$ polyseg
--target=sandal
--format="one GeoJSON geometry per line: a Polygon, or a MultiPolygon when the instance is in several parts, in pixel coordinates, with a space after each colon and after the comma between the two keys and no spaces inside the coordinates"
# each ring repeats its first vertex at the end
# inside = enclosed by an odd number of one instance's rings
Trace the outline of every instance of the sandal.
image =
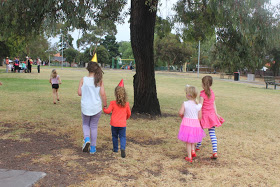
{"type": "Polygon", "coordinates": [[[193,158],[185,157],[185,160],[191,163],[192,163],[193,160],[191,159],[193,158]]]}
{"type": "Polygon", "coordinates": [[[56,104],[56,102],[53,102],[53,104],[56,104]]]}
{"type": "Polygon", "coordinates": [[[192,158],[196,157],[197,156],[195,151],[193,149],[192,151],[191,155],[192,153],[192,158]]]}
{"type": "Polygon", "coordinates": [[[213,155],[209,158],[213,159],[217,159],[218,158],[217,153],[213,153],[213,155]]]}

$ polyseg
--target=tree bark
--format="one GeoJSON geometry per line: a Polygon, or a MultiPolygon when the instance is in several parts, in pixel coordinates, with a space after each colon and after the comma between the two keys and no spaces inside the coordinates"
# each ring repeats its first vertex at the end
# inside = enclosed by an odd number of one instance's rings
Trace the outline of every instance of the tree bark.
{"type": "MultiPolygon", "coordinates": [[[[156,16],[156,10],[151,10],[150,5],[145,4],[146,0],[131,0],[131,18],[130,23],[131,39],[131,43],[134,56],[136,64],[136,73],[134,76],[133,84],[134,86],[134,104],[132,109],[132,113],[136,113],[149,114],[154,116],[161,115],[160,107],[159,102],[157,96],[155,76],[154,67],[154,31],[156,16]]],[[[150,0],[151,4],[157,8],[158,0],[150,0]]]]}

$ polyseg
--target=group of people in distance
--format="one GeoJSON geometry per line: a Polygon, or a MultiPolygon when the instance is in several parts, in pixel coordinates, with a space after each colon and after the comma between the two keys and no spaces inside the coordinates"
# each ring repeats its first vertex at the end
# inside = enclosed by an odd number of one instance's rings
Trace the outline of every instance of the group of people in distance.
{"type": "MultiPolygon", "coordinates": [[[[6,73],[8,73],[10,71],[16,73],[16,72],[20,73],[21,70],[26,73],[31,73],[32,69],[32,66],[33,62],[32,58],[28,57],[26,57],[26,61],[21,61],[20,62],[19,57],[15,57],[13,62],[11,64],[9,58],[10,57],[6,57],[5,63],[6,65],[6,73]]],[[[37,57],[37,61],[36,59],[38,73],[40,73],[40,67],[42,62],[39,57],[38,59],[37,57]]]]}
{"type": "MultiPolygon", "coordinates": [[[[82,151],[92,154],[96,153],[96,145],[98,124],[102,111],[107,114],[112,113],[110,122],[111,128],[113,148],[113,152],[119,152],[119,146],[118,139],[120,139],[121,158],[126,158],[126,121],[132,115],[124,86],[123,78],[115,89],[115,100],[110,102],[109,106],[107,106],[107,99],[104,87],[103,76],[103,72],[98,63],[93,62],[89,62],[87,67],[88,75],[82,78],[79,83],[78,90],[78,94],[81,98],[82,127],[84,139],[83,142],[82,151]]],[[[186,143],[187,156],[184,158],[187,162],[192,163],[194,158],[197,156],[196,152],[200,150],[202,139],[206,136],[203,129],[208,129],[212,144],[213,151],[211,159],[218,159],[217,148],[217,140],[215,132],[216,127],[220,127],[225,120],[218,114],[215,102],[215,94],[211,88],[213,81],[212,76],[206,76],[202,78],[202,86],[203,90],[200,92],[199,101],[198,103],[197,100],[198,92],[196,87],[187,84],[185,89],[187,101],[184,101],[179,110],[179,115],[182,119],[178,135],[178,139],[186,143]]],[[[58,92],[59,85],[61,81],[55,70],[52,70],[50,81],[52,85],[54,102],[59,101],[58,92]]]]}

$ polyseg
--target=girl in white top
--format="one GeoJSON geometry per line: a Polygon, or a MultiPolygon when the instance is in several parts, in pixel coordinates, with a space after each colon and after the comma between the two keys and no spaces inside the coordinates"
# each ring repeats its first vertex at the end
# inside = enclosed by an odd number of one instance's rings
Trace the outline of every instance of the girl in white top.
{"type": "Polygon", "coordinates": [[[184,102],[183,103],[179,111],[179,114],[182,119],[178,136],[178,139],[184,142],[186,142],[188,156],[184,158],[186,159],[185,160],[191,163],[192,163],[192,157],[196,157],[195,148],[194,144],[200,142],[205,135],[204,131],[203,130],[200,125],[200,122],[198,118],[199,112],[200,111],[202,106],[201,104],[197,104],[196,100],[198,93],[195,87],[187,85],[186,88],[186,98],[189,100],[184,102]]]}
{"type": "Polygon", "coordinates": [[[89,72],[89,76],[83,77],[80,81],[78,91],[78,95],[81,96],[81,108],[83,124],[84,141],[82,149],[83,152],[90,152],[90,154],[94,154],[96,152],[96,148],[97,132],[98,122],[101,115],[102,107],[103,102],[103,107],[107,107],[107,102],[106,95],[102,78],[103,76],[103,72],[100,67],[96,62],[89,62],[87,68],[89,72]]]}

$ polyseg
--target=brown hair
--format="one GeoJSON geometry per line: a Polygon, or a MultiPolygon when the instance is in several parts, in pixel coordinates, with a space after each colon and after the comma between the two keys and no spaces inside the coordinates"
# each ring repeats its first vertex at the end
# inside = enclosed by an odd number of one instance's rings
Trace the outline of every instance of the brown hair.
{"type": "Polygon", "coordinates": [[[208,97],[209,98],[211,97],[211,93],[210,88],[212,85],[213,80],[211,76],[204,76],[202,79],[203,88],[205,91],[205,93],[208,97]]]}
{"type": "Polygon", "coordinates": [[[99,86],[100,86],[101,80],[102,82],[103,72],[98,64],[99,63],[93,62],[89,62],[87,68],[86,68],[89,72],[94,73],[94,83],[96,87],[99,86]]]}
{"type": "Polygon", "coordinates": [[[50,75],[51,78],[56,78],[57,76],[57,74],[56,69],[53,69],[51,73],[51,77],[50,75]]]}
{"type": "Polygon", "coordinates": [[[127,99],[127,94],[124,87],[120,87],[118,85],[115,89],[115,93],[116,101],[117,104],[123,107],[126,105],[127,99]]]}

